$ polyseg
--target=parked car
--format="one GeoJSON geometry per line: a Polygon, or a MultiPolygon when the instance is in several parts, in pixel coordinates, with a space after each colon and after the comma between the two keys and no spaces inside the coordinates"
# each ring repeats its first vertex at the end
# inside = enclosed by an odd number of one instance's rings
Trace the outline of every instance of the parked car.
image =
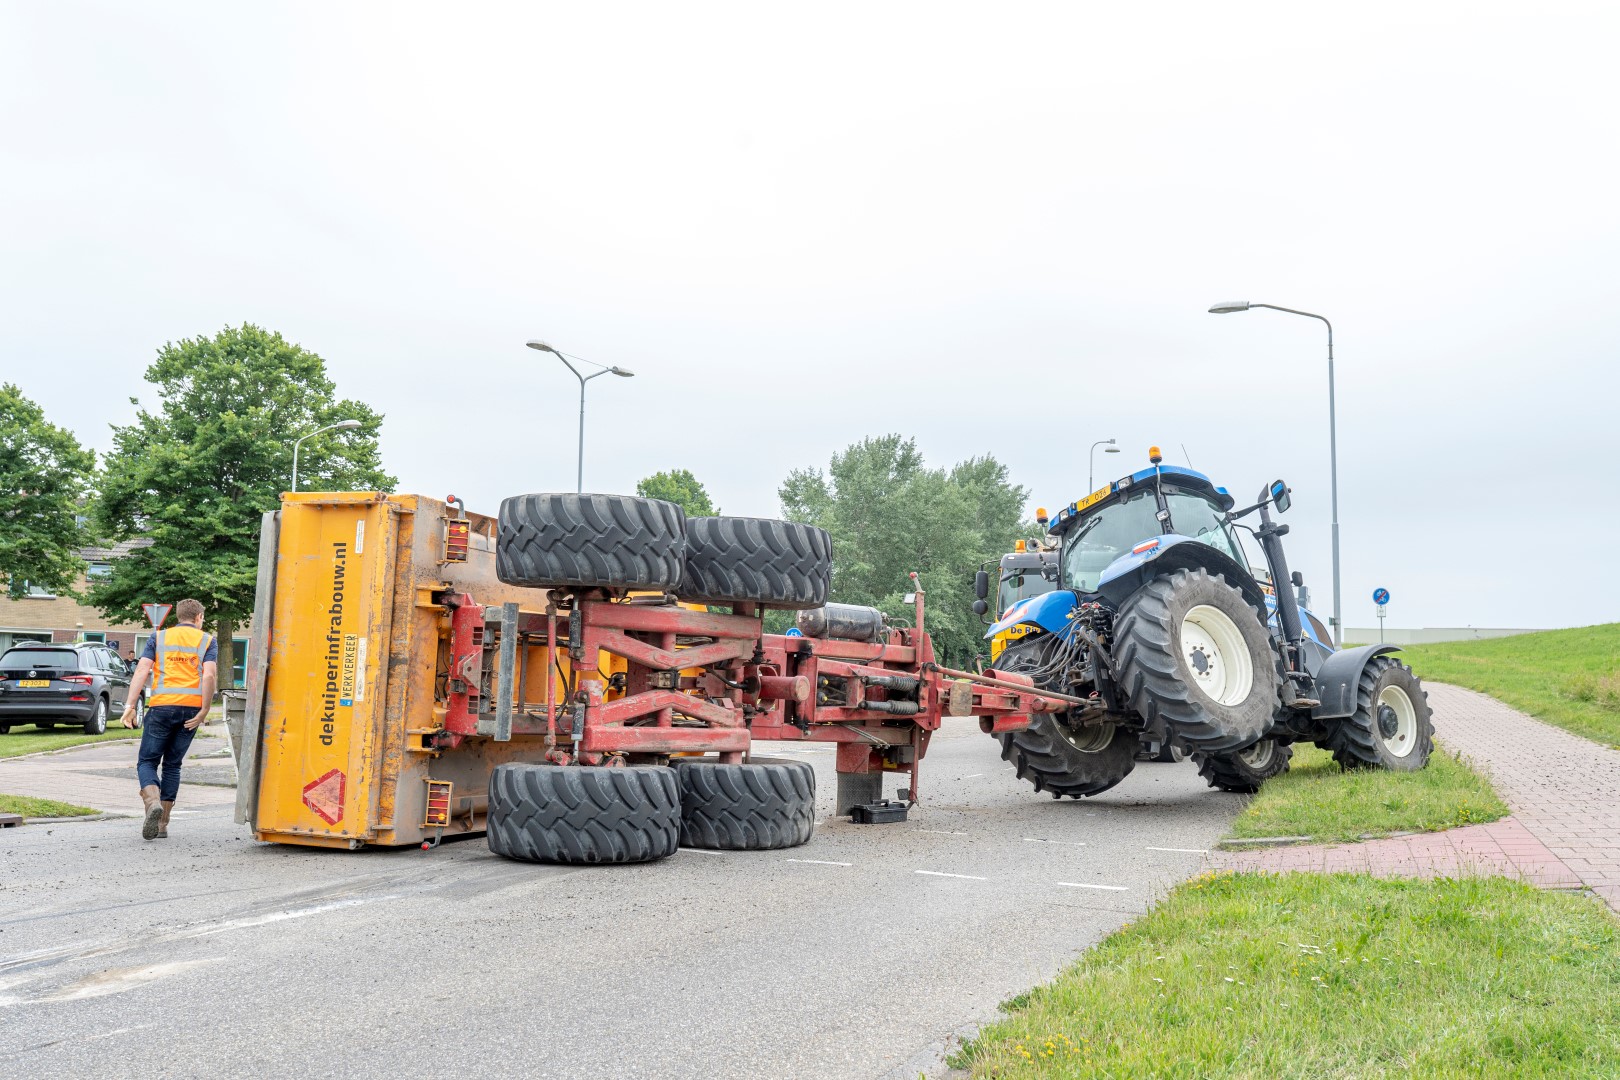
{"type": "Polygon", "coordinates": [[[15,646],[0,655],[0,735],[7,734],[14,724],[30,723],[45,731],[59,724],[82,725],[87,735],[105,732],[109,717],[122,714],[134,670],[109,647],[100,643],[58,644],[31,643],[15,646]]]}

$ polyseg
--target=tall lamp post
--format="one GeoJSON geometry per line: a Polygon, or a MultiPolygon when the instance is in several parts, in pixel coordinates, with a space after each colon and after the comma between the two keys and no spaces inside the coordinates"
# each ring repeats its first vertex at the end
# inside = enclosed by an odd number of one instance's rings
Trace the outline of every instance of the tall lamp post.
{"type": "Polygon", "coordinates": [[[1337,504],[1336,419],[1332,325],[1326,317],[1318,314],[1269,304],[1233,301],[1215,305],[1208,309],[1210,313],[1223,314],[1244,311],[1254,308],[1265,308],[1321,320],[1327,328],[1327,360],[1330,426],[1330,464],[1331,486],[1333,604],[1333,636],[1336,645],[1342,645],[1340,557],[1340,540],[1337,504]]]}
{"type": "Polygon", "coordinates": [[[584,375],[570,362],[570,358],[545,342],[538,340],[530,340],[525,344],[532,349],[556,355],[578,379],[580,384],[580,401],[576,493],[582,493],[584,432],[585,412],[585,383],[601,375],[610,373],[623,377],[633,377],[634,373],[616,366],[602,366],[576,357],[572,358],[580,363],[591,364],[601,369],[589,375],[584,375]]]}
{"type": "Polygon", "coordinates": [[[1097,446],[1108,446],[1104,453],[1116,454],[1120,452],[1115,444],[1117,439],[1110,438],[1093,443],[1088,454],[1088,484],[1087,491],[1088,495],[1094,488],[1094,456],[1097,446]]]}
{"type": "Polygon", "coordinates": [[[356,419],[348,419],[316,429],[295,440],[291,479],[291,492],[298,492],[298,463],[300,444],[315,435],[328,431],[337,430],[352,430],[362,427],[362,422],[356,419]]]}

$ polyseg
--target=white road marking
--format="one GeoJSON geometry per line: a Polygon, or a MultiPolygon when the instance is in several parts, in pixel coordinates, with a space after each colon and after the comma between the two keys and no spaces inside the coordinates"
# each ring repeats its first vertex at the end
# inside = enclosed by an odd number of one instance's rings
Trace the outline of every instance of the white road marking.
{"type": "Polygon", "coordinates": [[[1128,887],[1107,885],[1065,882],[1056,883],[1061,886],[1082,888],[1113,891],[1128,891],[1128,887]]]}
{"type": "Polygon", "coordinates": [[[727,854],[722,851],[683,847],[678,849],[677,853],[689,853],[716,856],[727,854]]]}
{"type": "Polygon", "coordinates": [[[970,774],[966,776],[962,777],[962,779],[980,778],[987,774],[979,773],[977,774],[970,774]]]}
{"type": "Polygon", "coordinates": [[[1033,842],[1064,845],[1067,846],[1087,846],[1085,842],[1063,841],[1050,840],[1039,838],[1026,838],[1022,838],[1026,842],[1033,842]]]}
{"type": "Polygon", "coordinates": [[[853,863],[824,860],[789,858],[784,861],[796,863],[845,867],[851,867],[853,863]]]}
{"type": "Polygon", "coordinates": [[[975,876],[924,870],[915,870],[914,874],[960,879],[980,881],[984,881],[988,880],[987,878],[975,876]]]}
{"type": "Polygon", "coordinates": [[[202,937],[237,929],[250,928],[313,915],[333,910],[358,906],[375,902],[396,899],[397,895],[391,894],[374,897],[330,902],[303,908],[285,910],[202,925],[177,932],[172,936],[178,938],[202,937]]]}
{"type": "Polygon", "coordinates": [[[925,829],[919,829],[918,832],[940,835],[965,836],[970,835],[966,832],[925,829]]]}
{"type": "Polygon", "coordinates": [[[1149,846],[1144,850],[1152,851],[1178,853],[1187,853],[1208,854],[1207,849],[1189,849],[1158,847],[1153,847],[1149,846]]]}

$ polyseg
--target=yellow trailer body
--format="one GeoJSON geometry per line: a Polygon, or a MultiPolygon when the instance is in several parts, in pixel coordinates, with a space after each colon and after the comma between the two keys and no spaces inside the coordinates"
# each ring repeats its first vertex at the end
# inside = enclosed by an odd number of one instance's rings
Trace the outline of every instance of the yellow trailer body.
{"type": "MultiPolygon", "coordinates": [[[[471,737],[450,748],[434,744],[443,729],[451,616],[442,599],[446,593],[474,594],[482,605],[516,603],[525,612],[544,612],[546,592],[503,585],[495,576],[495,520],[483,515],[458,513],[444,502],[416,495],[314,492],[285,494],[280,512],[266,516],[262,531],[258,594],[249,651],[248,707],[244,727],[238,815],[260,840],[333,847],[415,844],[449,835],[483,830],[489,772],[502,761],[541,761],[545,748],[541,738],[519,736],[503,742],[471,737]],[[449,539],[456,526],[463,551],[449,539]]],[[[523,679],[529,700],[544,696],[542,668],[523,679]]]]}

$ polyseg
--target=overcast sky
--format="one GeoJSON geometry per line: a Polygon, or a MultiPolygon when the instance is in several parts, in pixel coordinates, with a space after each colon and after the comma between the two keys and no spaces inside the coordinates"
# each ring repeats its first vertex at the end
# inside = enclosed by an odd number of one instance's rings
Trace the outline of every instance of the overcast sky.
{"type": "Polygon", "coordinates": [[[913,434],[932,464],[992,453],[1047,507],[1084,495],[1089,444],[1116,437],[1124,454],[1096,459],[1101,476],[1142,467],[1150,442],[1244,495],[1283,475],[1295,489],[1291,558],[1329,610],[1327,374],[1323,325],[1275,311],[1207,315],[1212,302],[1239,298],[1323,312],[1336,326],[1345,622],[1373,626],[1372,588],[1392,589],[1391,625],[1566,626],[1620,619],[1614,559],[1620,340],[1620,70],[1613,5],[1349,4],[769,5],[97,5],[56,2],[0,6],[0,374],[92,447],[105,451],[158,346],[250,320],[322,354],[341,391],[384,411],[383,458],[404,491],[457,495],[490,514],[506,494],[573,488],[577,382],[554,358],[522,347],[529,337],[637,376],[590,383],[585,487],[622,493],[656,469],[691,468],[728,513],[774,515],[781,479],[868,434],[913,434]]]}

